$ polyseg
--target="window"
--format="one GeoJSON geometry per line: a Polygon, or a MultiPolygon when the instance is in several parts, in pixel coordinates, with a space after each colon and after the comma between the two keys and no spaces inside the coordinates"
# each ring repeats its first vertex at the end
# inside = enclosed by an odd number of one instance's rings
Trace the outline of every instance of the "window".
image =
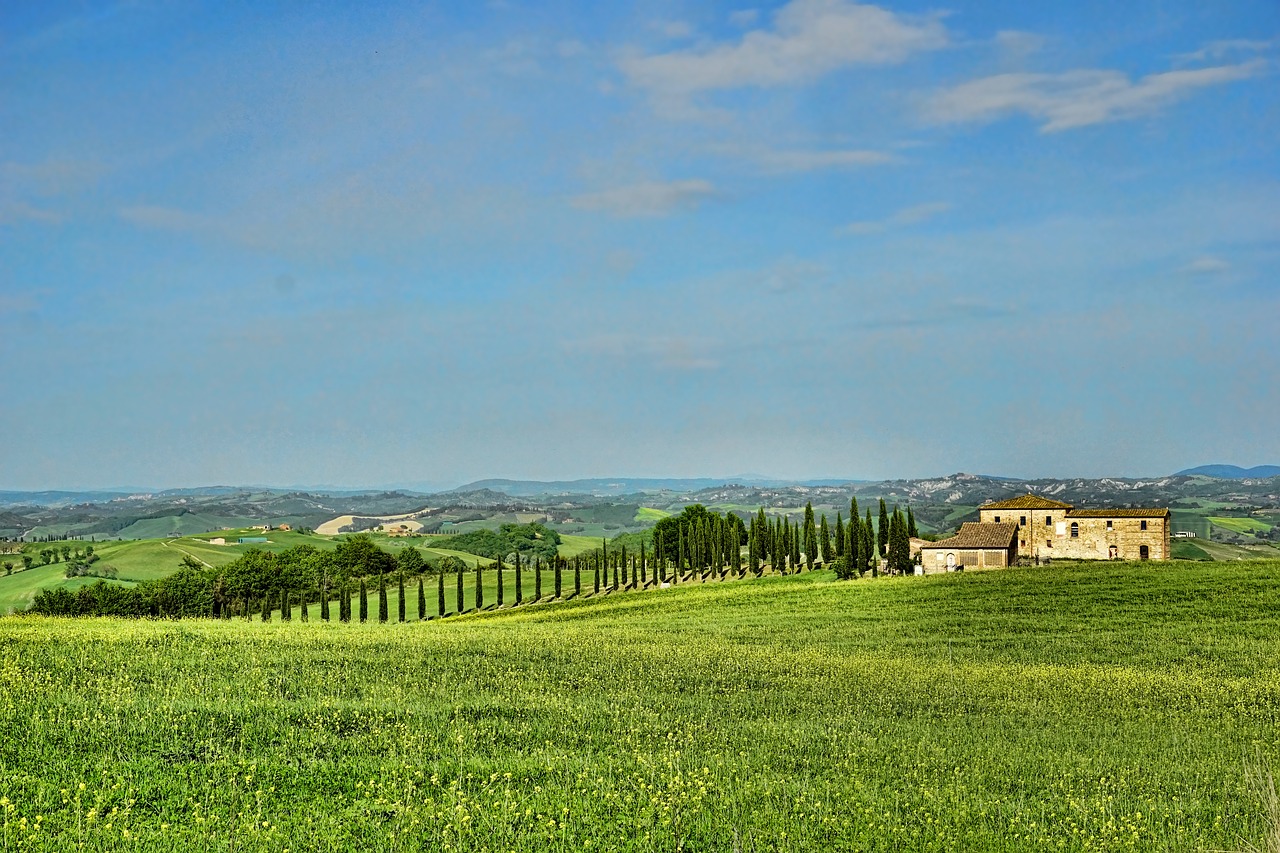
{"type": "Polygon", "coordinates": [[[1106,523],[1106,528],[1108,531],[1113,530],[1113,521],[1111,520],[1107,520],[1106,523]]]}
{"type": "Polygon", "coordinates": [[[997,516],[994,517],[994,522],[996,523],[1000,523],[1001,521],[1001,517],[997,515],[997,516]]]}
{"type": "Polygon", "coordinates": [[[1072,522],[1070,526],[1070,532],[1071,538],[1079,538],[1079,526],[1077,522],[1072,522]]]}
{"type": "Polygon", "coordinates": [[[1051,539],[1046,539],[1046,548],[1052,548],[1052,543],[1051,539]]]}
{"type": "Polygon", "coordinates": [[[1020,517],[1020,525],[1025,526],[1027,523],[1027,518],[1025,515],[1020,517]]]}
{"type": "Polygon", "coordinates": [[[1045,520],[1045,524],[1047,527],[1052,526],[1052,518],[1050,515],[1046,515],[1045,520]]]}
{"type": "Polygon", "coordinates": [[[1025,548],[1027,544],[1027,542],[1025,539],[1021,540],[1020,541],[1020,547],[1025,548]]]}
{"type": "Polygon", "coordinates": [[[1147,521],[1143,519],[1140,523],[1140,528],[1143,532],[1147,530],[1147,521]]]}

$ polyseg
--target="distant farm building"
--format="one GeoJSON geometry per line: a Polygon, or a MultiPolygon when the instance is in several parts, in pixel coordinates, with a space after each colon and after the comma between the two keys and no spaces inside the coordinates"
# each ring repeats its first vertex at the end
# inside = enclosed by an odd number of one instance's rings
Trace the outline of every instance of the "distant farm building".
{"type": "Polygon", "coordinates": [[[1018,555],[1038,559],[1064,558],[1077,559],[1169,559],[1171,512],[1166,508],[1128,508],[1086,509],[1034,495],[1028,495],[979,507],[980,524],[985,525],[1015,525],[1017,531],[1016,546],[1018,555]]]}
{"type": "Polygon", "coordinates": [[[291,525],[287,523],[283,523],[278,525],[277,529],[281,531],[291,531],[291,525]]]}
{"type": "Polygon", "coordinates": [[[957,535],[943,540],[923,543],[920,550],[922,570],[928,574],[967,568],[987,568],[1006,567],[1012,565],[1018,554],[1018,525],[1013,523],[990,523],[968,522],[962,525],[957,535]]]}

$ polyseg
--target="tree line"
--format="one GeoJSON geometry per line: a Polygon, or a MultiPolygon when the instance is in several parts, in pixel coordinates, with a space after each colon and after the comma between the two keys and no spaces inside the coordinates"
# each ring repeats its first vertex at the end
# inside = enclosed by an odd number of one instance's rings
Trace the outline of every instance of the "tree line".
{"type": "Polygon", "coordinates": [[[598,549],[569,558],[537,548],[512,548],[510,563],[499,556],[491,567],[479,563],[472,569],[452,555],[431,566],[416,548],[404,548],[396,556],[378,547],[368,535],[348,536],[329,552],[304,544],[277,553],[252,548],[223,567],[210,567],[187,555],[173,575],[128,586],[102,581],[73,590],[61,586],[40,591],[28,612],[50,615],[161,617],[270,618],[277,608],[286,621],[298,605],[301,620],[309,619],[309,604],[320,604],[320,619],[328,621],[336,598],[338,621],[370,620],[370,593],[376,595],[378,621],[390,621],[388,587],[393,583],[398,590],[397,621],[406,620],[407,590],[416,586],[418,619],[486,609],[485,572],[494,572],[496,598],[488,607],[516,606],[531,602],[698,581],[762,575],[766,570],[786,574],[828,566],[841,578],[879,573],[882,563],[891,574],[912,572],[909,538],[918,534],[912,510],[889,509],[881,499],[879,521],[873,520],[869,507],[861,518],[856,498],[851,500],[849,522],[838,512],[833,524],[807,504],[802,521],[768,517],[762,507],[747,524],[735,513],[722,514],[696,503],[656,524],[650,540],[641,539],[638,549],[603,541],[598,549]],[[434,573],[436,606],[429,608],[426,582],[434,573]],[[533,573],[533,597],[525,599],[526,575],[533,573]],[[465,607],[470,586],[472,607],[465,607]]]}

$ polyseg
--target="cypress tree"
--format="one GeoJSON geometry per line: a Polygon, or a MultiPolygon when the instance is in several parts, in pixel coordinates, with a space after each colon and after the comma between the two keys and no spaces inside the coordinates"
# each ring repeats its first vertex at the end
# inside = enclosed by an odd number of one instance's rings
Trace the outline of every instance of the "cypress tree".
{"type": "Polygon", "coordinates": [[[308,591],[305,587],[299,592],[300,614],[300,620],[305,623],[309,622],[308,591]]]}
{"type": "Polygon", "coordinates": [[[863,566],[861,559],[861,548],[860,519],[854,518],[849,523],[846,530],[846,558],[849,564],[851,576],[856,578],[861,575],[863,566]]]}
{"type": "Polygon", "coordinates": [[[676,573],[677,577],[683,573],[685,561],[685,544],[684,529],[681,525],[678,529],[678,548],[676,568],[676,573]]]}
{"type": "Polygon", "coordinates": [[[387,593],[384,573],[380,571],[378,577],[378,621],[385,624],[389,618],[388,596],[387,593]]]}
{"type": "Polygon", "coordinates": [[[640,582],[642,587],[647,585],[646,553],[644,544],[642,541],[641,545],[639,562],[640,578],[640,582]]]}
{"type": "Polygon", "coordinates": [[[824,564],[825,568],[830,566],[834,556],[830,531],[825,513],[821,516],[819,530],[819,550],[823,557],[824,564]]]}
{"type": "Polygon", "coordinates": [[[625,546],[622,546],[618,561],[621,566],[622,587],[626,587],[629,585],[628,576],[628,561],[625,546]]]}
{"type": "Polygon", "coordinates": [[[840,558],[846,556],[845,547],[845,529],[840,511],[838,511],[835,526],[835,557],[840,558]]]}
{"type": "Polygon", "coordinates": [[[287,589],[281,588],[280,598],[281,622],[291,621],[291,615],[290,596],[287,589]]]}
{"type": "Polygon", "coordinates": [[[613,563],[613,580],[612,587],[615,591],[619,589],[619,560],[616,554],[613,563]]]}
{"type": "Polygon", "coordinates": [[[459,561],[455,569],[456,581],[456,613],[461,614],[465,609],[464,586],[464,580],[465,564],[459,561]]]}
{"type": "Polygon", "coordinates": [[[554,558],[554,580],[555,598],[558,599],[562,598],[562,563],[558,556],[554,558]]]}
{"type": "Polygon", "coordinates": [[[338,606],[339,612],[339,621],[345,623],[350,621],[350,603],[349,592],[345,579],[339,586],[338,594],[339,594],[338,606]]]}
{"type": "Polygon", "coordinates": [[[818,539],[814,513],[811,502],[806,502],[803,525],[803,545],[806,568],[812,572],[818,549],[818,539]]]}
{"type": "Polygon", "coordinates": [[[446,612],[446,604],[445,575],[443,566],[438,566],[438,616],[444,616],[446,612]]]}
{"type": "Polygon", "coordinates": [[[497,605],[500,609],[504,604],[504,595],[503,564],[500,556],[496,561],[497,583],[497,605]]]}
{"type": "Polygon", "coordinates": [[[908,506],[906,519],[907,521],[907,534],[909,538],[919,538],[919,532],[913,512],[910,506],[908,506]]]}
{"type": "Polygon", "coordinates": [[[576,555],[574,558],[574,593],[576,597],[581,594],[581,562],[580,555],[576,555]]]}
{"type": "Polygon", "coordinates": [[[879,501],[879,514],[878,525],[876,530],[877,558],[887,556],[888,532],[889,518],[885,501],[882,497],[879,501]]]}
{"type": "Polygon", "coordinates": [[[540,558],[535,558],[535,601],[540,601],[542,598],[542,564],[540,558]]]}
{"type": "Polygon", "coordinates": [[[791,529],[792,555],[791,564],[794,571],[799,571],[801,563],[800,547],[801,531],[798,525],[793,525],[791,529]]]}
{"type": "Polygon", "coordinates": [[[418,581],[418,617],[419,621],[424,621],[426,617],[426,603],[423,577],[419,576],[418,581]]]}
{"type": "Polygon", "coordinates": [[[851,521],[860,521],[861,517],[856,496],[853,496],[850,501],[850,517],[851,521]]]}
{"type": "Polygon", "coordinates": [[[477,611],[482,610],[484,606],[484,592],[483,587],[482,564],[478,559],[475,569],[475,582],[474,605],[477,611]]]}
{"type": "Polygon", "coordinates": [[[863,534],[863,546],[868,557],[868,563],[873,577],[878,577],[880,560],[876,552],[876,542],[870,508],[866,512],[863,534]]]}
{"type": "Polygon", "coordinates": [[[402,623],[406,621],[406,599],[404,581],[404,574],[402,570],[397,575],[398,581],[398,621],[402,623]]]}
{"type": "Polygon", "coordinates": [[[366,581],[362,578],[359,585],[359,621],[363,623],[367,622],[368,616],[368,598],[366,581]]]}
{"type": "Polygon", "coordinates": [[[601,570],[599,557],[593,557],[594,581],[594,593],[597,594],[601,592],[601,570]]]}
{"type": "Polygon", "coordinates": [[[519,550],[515,552],[514,566],[515,580],[515,602],[517,606],[521,604],[523,599],[522,565],[519,550]]]}
{"type": "Polygon", "coordinates": [[[329,588],[327,578],[325,578],[321,585],[320,594],[320,614],[322,621],[329,622],[330,620],[329,588]]]}
{"type": "Polygon", "coordinates": [[[262,599],[261,621],[266,622],[271,621],[271,597],[268,595],[264,595],[262,599]]]}

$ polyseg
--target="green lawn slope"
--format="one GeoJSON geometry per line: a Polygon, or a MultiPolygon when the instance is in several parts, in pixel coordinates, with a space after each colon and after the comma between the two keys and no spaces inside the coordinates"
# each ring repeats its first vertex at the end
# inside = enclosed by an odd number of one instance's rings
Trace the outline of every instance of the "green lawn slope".
{"type": "Polygon", "coordinates": [[[1080,564],[927,577],[836,582],[827,573],[703,584],[412,624],[80,621],[25,618],[0,619],[0,790],[7,844],[30,850],[593,850],[984,851],[1239,850],[1262,841],[1268,820],[1246,771],[1280,768],[1280,561],[1244,563],[1080,564]]]}

